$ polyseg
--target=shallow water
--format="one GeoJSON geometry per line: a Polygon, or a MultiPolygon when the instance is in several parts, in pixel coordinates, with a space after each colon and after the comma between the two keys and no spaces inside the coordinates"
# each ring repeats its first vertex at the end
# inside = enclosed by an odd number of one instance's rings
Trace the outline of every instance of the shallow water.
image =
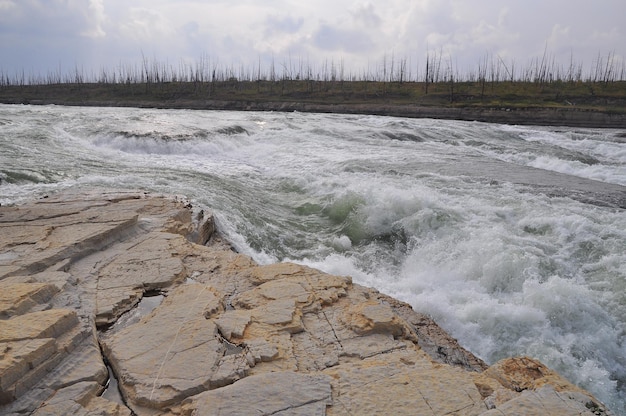
{"type": "Polygon", "coordinates": [[[331,273],[351,275],[354,280],[409,302],[418,311],[428,313],[467,348],[491,364],[503,357],[525,354],[537,358],[595,394],[617,413],[626,412],[626,252],[626,144],[621,130],[526,127],[467,122],[347,115],[93,108],[6,106],[0,106],[0,204],[16,203],[68,188],[118,187],[186,195],[198,206],[212,208],[222,231],[237,249],[263,263],[288,260],[310,265],[331,273]]]}

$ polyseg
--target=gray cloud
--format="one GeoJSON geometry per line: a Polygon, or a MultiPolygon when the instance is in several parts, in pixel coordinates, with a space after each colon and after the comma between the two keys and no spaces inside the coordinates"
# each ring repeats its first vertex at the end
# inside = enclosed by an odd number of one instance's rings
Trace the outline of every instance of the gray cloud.
{"type": "Polygon", "coordinates": [[[369,33],[363,30],[345,29],[335,27],[322,23],[313,37],[313,42],[316,47],[324,51],[338,51],[347,52],[353,54],[373,52],[375,45],[369,33]]]}
{"type": "Polygon", "coordinates": [[[305,3],[294,0],[269,0],[262,3],[250,0],[133,0],[0,0],[0,70],[12,72],[21,69],[43,72],[77,64],[97,70],[104,65],[114,66],[127,61],[135,62],[141,59],[141,53],[175,63],[181,60],[194,60],[207,55],[221,62],[255,63],[259,60],[304,58],[318,64],[327,59],[345,59],[357,71],[385,56],[410,57],[414,62],[424,60],[428,50],[440,52],[463,68],[474,66],[486,54],[497,55],[522,65],[541,55],[546,47],[557,61],[569,61],[570,54],[590,67],[598,54],[613,52],[621,59],[626,53],[626,30],[622,20],[626,13],[626,2],[622,0],[603,0],[599,2],[584,0],[528,0],[524,2],[513,0],[389,0],[383,3],[364,0],[319,0],[314,3],[305,3]]]}
{"type": "Polygon", "coordinates": [[[98,22],[97,7],[93,7],[87,2],[70,2],[59,0],[42,0],[10,1],[5,0],[0,11],[0,34],[10,33],[28,36],[34,40],[52,37],[59,38],[82,37],[97,29],[98,22]]]}
{"type": "Polygon", "coordinates": [[[352,14],[356,20],[360,22],[366,26],[372,28],[372,29],[380,26],[383,20],[377,13],[371,3],[367,3],[367,4],[359,6],[352,14]]]}
{"type": "Polygon", "coordinates": [[[268,34],[274,34],[277,32],[292,33],[296,33],[302,28],[304,21],[303,17],[297,18],[286,16],[281,18],[271,15],[266,20],[267,27],[266,32],[268,34]]]}

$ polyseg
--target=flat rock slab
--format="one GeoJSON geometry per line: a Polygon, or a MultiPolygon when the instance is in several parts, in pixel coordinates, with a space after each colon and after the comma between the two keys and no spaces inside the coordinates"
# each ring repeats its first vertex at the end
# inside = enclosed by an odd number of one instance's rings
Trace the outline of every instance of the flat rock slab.
{"type": "Polygon", "coordinates": [[[120,386],[127,400],[140,406],[161,408],[178,402],[187,397],[210,388],[212,383],[229,384],[225,381],[215,380],[225,348],[218,334],[216,325],[204,317],[206,311],[220,306],[221,300],[210,287],[200,284],[187,284],[174,289],[156,309],[137,323],[123,329],[110,337],[103,337],[102,345],[116,373],[125,382],[120,386]]]}
{"type": "Polygon", "coordinates": [[[17,207],[0,207],[0,415],[94,415],[358,415],[362,414],[429,415],[573,415],[612,414],[600,402],[539,362],[527,357],[510,358],[489,366],[465,350],[428,317],[414,312],[409,305],[352,282],[351,277],[330,275],[298,264],[258,265],[248,257],[234,252],[215,232],[212,216],[196,211],[182,198],[152,196],[137,192],[76,193],[70,191],[17,207]],[[121,396],[114,400],[111,389],[101,396],[107,385],[107,362],[117,377],[121,396]],[[160,300],[147,307],[145,299],[160,300]]]}
{"type": "Polygon", "coordinates": [[[330,377],[323,375],[313,375],[290,372],[272,372],[263,374],[250,376],[231,385],[191,397],[183,402],[182,414],[187,416],[196,415],[216,416],[220,415],[243,416],[266,416],[273,415],[308,416],[325,415],[327,407],[332,404],[330,377]]]}
{"type": "Polygon", "coordinates": [[[465,415],[481,415],[487,408],[473,382],[471,373],[458,368],[433,363],[417,352],[409,349],[365,359],[357,363],[342,364],[324,371],[333,381],[333,392],[334,406],[328,411],[330,415],[379,414],[410,415],[444,415],[448,414],[465,415]]]}
{"type": "Polygon", "coordinates": [[[184,237],[168,233],[154,232],[147,238],[133,246],[131,250],[123,251],[99,271],[96,296],[96,322],[98,326],[112,324],[124,313],[139,302],[144,292],[164,289],[176,282],[181,282],[187,275],[181,258],[176,255],[176,246],[183,243],[184,237]]]}

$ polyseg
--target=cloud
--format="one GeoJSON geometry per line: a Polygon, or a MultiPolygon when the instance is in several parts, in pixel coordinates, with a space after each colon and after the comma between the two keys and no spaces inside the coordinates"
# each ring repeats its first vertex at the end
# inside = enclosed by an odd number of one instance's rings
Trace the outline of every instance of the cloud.
{"type": "Polygon", "coordinates": [[[296,33],[302,28],[304,21],[303,17],[297,18],[287,16],[280,18],[273,15],[266,18],[267,28],[265,33],[269,35],[277,33],[287,33],[291,34],[296,33]]]}
{"type": "Polygon", "coordinates": [[[95,38],[100,38],[106,36],[106,33],[101,26],[105,23],[106,19],[104,8],[103,0],[89,0],[89,6],[88,10],[89,12],[86,17],[86,19],[90,24],[90,28],[80,33],[84,36],[95,38]]]}
{"type": "Polygon", "coordinates": [[[354,54],[372,52],[375,48],[375,43],[371,38],[369,32],[362,30],[348,29],[344,29],[331,26],[323,22],[313,37],[313,42],[316,47],[326,51],[339,51],[348,52],[354,54]]]}
{"type": "Polygon", "coordinates": [[[372,29],[379,27],[383,21],[383,20],[377,13],[371,3],[368,3],[363,5],[358,6],[355,11],[352,12],[353,17],[354,15],[355,20],[372,29]]]}
{"type": "Polygon", "coordinates": [[[0,0],[0,12],[5,13],[6,13],[17,8],[17,6],[14,1],[10,0],[0,0]]]}
{"type": "Polygon", "coordinates": [[[181,30],[186,36],[191,37],[196,37],[199,33],[200,26],[199,26],[198,22],[194,21],[187,21],[181,28],[181,30]]]}
{"type": "Polygon", "coordinates": [[[46,41],[51,37],[68,37],[81,36],[83,32],[87,32],[93,29],[93,23],[89,17],[93,14],[91,7],[93,2],[88,3],[77,0],[28,0],[17,2],[5,1],[1,3],[3,12],[0,18],[2,26],[2,32],[24,35],[36,40],[46,41]]]}
{"type": "Polygon", "coordinates": [[[626,9],[625,0],[604,0],[600,3],[586,0],[527,0],[523,2],[507,0],[388,0],[383,3],[370,0],[318,0],[314,3],[291,0],[269,0],[262,2],[250,0],[55,0],[0,0],[0,69],[34,68],[44,72],[59,65],[73,66],[75,62],[88,67],[114,66],[123,61],[140,62],[142,50],[147,56],[175,62],[208,56],[226,64],[237,62],[244,64],[273,60],[304,59],[318,65],[329,59],[346,58],[346,64],[358,72],[371,63],[379,63],[385,55],[424,61],[427,51],[440,51],[463,68],[475,66],[486,53],[516,60],[521,66],[542,55],[546,45],[555,58],[568,61],[572,53],[576,59],[591,64],[599,53],[615,52],[617,57],[626,53],[626,30],[622,22],[626,9]]]}
{"type": "Polygon", "coordinates": [[[166,17],[161,13],[152,9],[144,8],[131,8],[126,18],[118,24],[118,36],[126,39],[130,41],[136,41],[153,43],[169,37],[175,35],[175,31],[166,17]]]}

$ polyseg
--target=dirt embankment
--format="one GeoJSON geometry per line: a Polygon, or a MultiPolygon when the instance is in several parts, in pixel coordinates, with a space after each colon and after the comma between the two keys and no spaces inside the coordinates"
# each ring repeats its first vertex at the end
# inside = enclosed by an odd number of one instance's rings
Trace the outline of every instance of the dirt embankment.
{"type": "Polygon", "coordinates": [[[196,90],[188,84],[155,86],[150,87],[139,85],[101,85],[97,84],[71,85],[60,85],[14,86],[0,88],[0,103],[9,104],[99,106],[248,111],[286,111],[352,114],[365,114],[417,118],[431,118],[528,125],[545,125],[600,128],[626,128],[626,115],[623,98],[600,99],[596,96],[596,101],[574,100],[578,106],[562,97],[558,103],[551,101],[547,104],[536,97],[517,96],[511,101],[497,95],[488,98],[494,103],[467,100],[449,103],[449,97],[439,94],[431,94],[412,97],[408,90],[383,94],[334,91],[301,93],[295,92],[282,94],[277,91],[263,91],[234,90],[222,86],[214,90],[206,86],[196,90]]]}

